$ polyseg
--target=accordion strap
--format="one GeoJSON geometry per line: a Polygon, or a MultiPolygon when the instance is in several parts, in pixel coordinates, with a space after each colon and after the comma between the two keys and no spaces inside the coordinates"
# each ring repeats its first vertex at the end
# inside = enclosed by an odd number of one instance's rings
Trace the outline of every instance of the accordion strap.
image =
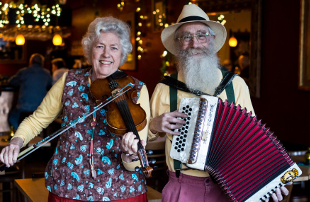
{"type": "MultiPolygon", "coordinates": [[[[171,77],[167,76],[159,83],[163,83],[169,86],[170,96],[170,112],[177,110],[177,90],[181,90],[187,92],[192,93],[198,96],[203,95],[209,95],[205,93],[198,90],[196,90],[192,91],[187,88],[186,84],[178,80],[177,79],[177,73],[171,75],[171,77]]],[[[237,75],[230,72],[225,71],[221,71],[223,76],[223,78],[221,82],[217,88],[216,87],[215,94],[212,96],[216,96],[219,95],[225,88],[226,90],[227,98],[228,102],[233,103],[235,103],[235,99],[233,87],[232,82],[233,78],[237,75]]],[[[176,175],[177,178],[179,178],[181,169],[182,170],[189,170],[187,169],[182,169],[182,164],[179,160],[173,159],[174,161],[174,168],[176,175]]]]}

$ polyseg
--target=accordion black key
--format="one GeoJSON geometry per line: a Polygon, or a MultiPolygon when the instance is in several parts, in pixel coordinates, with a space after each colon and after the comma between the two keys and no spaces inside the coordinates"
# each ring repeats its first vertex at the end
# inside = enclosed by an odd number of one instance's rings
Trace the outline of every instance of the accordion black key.
{"type": "Polygon", "coordinates": [[[190,168],[208,171],[211,176],[215,179],[232,201],[238,202],[243,201],[249,202],[254,201],[265,201],[276,189],[293,180],[301,174],[301,170],[292,160],[277,138],[258,120],[244,109],[239,106],[234,105],[215,97],[202,95],[200,98],[182,98],[179,108],[179,111],[188,115],[185,119],[186,123],[179,131],[181,135],[173,137],[172,145],[170,155],[172,158],[180,161],[190,168]]]}

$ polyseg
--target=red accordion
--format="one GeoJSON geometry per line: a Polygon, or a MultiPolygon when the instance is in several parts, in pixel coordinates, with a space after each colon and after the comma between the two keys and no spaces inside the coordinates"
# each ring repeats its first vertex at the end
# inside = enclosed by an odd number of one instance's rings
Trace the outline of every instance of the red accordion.
{"type": "Polygon", "coordinates": [[[171,157],[180,161],[190,168],[208,171],[211,175],[229,196],[232,201],[244,201],[248,202],[253,201],[265,201],[276,189],[293,180],[301,174],[301,170],[291,159],[277,138],[258,120],[244,109],[239,106],[225,102],[216,97],[202,95],[200,98],[182,98],[179,108],[179,111],[189,116],[185,119],[186,123],[179,131],[181,136],[174,136],[170,154],[171,157]]]}

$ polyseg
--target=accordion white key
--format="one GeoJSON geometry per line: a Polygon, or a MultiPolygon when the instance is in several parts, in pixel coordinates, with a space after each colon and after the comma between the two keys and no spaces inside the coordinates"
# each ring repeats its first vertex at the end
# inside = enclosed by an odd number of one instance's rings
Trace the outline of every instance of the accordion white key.
{"type": "Polygon", "coordinates": [[[179,108],[179,111],[188,115],[185,119],[186,123],[179,131],[181,135],[173,137],[170,155],[172,158],[180,161],[190,168],[208,171],[211,176],[215,179],[232,201],[247,201],[245,202],[264,201],[271,196],[275,189],[280,187],[287,183],[292,181],[302,173],[299,167],[292,160],[284,148],[273,134],[253,116],[244,109],[239,106],[234,105],[215,97],[203,95],[199,98],[182,98],[179,108]]]}

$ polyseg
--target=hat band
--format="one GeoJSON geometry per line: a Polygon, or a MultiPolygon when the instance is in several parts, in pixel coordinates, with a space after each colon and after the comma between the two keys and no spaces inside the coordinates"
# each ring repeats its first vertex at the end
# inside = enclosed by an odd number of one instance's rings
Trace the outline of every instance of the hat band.
{"type": "Polygon", "coordinates": [[[190,21],[203,20],[207,20],[205,18],[198,16],[189,16],[187,17],[186,17],[180,20],[178,23],[190,21]]]}

